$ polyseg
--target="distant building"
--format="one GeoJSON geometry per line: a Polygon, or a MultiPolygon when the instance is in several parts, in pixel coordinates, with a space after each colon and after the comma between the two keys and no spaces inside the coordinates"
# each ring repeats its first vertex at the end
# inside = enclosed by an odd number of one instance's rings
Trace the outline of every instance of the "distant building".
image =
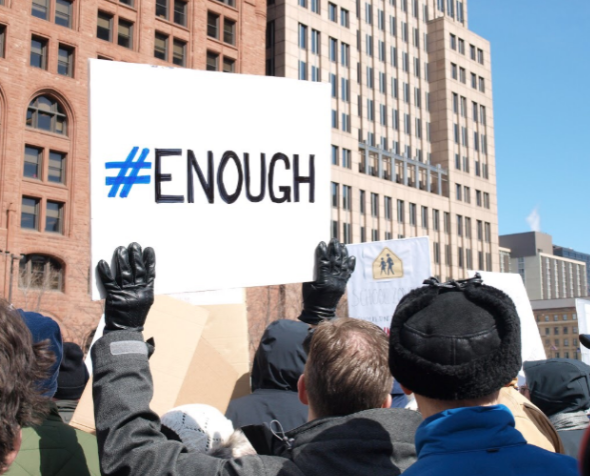
{"type": "Polygon", "coordinates": [[[579,330],[574,298],[567,298],[565,299],[531,300],[531,304],[543,343],[547,358],[569,358],[581,360],[581,356],[579,340],[579,330]]]}
{"type": "Polygon", "coordinates": [[[554,255],[563,257],[579,261],[582,261],[586,263],[586,273],[587,295],[590,295],[590,254],[580,252],[572,249],[554,245],[553,248],[553,253],[554,255]]]}
{"type": "Polygon", "coordinates": [[[527,232],[508,235],[503,235],[499,237],[500,246],[510,250],[510,267],[513,272],[517,272],[522,276],[530,301],[580,297],[588,295],[586,262],[554,255],[553,250],[552,237],[546,233],[536,232],[527,232]]]}

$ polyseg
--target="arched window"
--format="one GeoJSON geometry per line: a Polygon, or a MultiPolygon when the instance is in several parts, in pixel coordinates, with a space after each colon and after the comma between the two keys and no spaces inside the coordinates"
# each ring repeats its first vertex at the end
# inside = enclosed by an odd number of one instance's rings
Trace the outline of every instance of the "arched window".
{"type": "Polygon", "coordinates": [[[56,99],[42,95],[35,98],[30,104],[27,111],[26,121],[26,125],[32,128],[39,129],[58,134],[67,135],[67,118],[63,108],[56,99]]]}
{"type": "Polygon", "coordinates": [[[64,269],[61,263],[56,259],[50,256],[37,254],[30,254],[21,257],[19,269],[19,287],[23,289],[55,290],[59,291],[63,291],[64,269]]]}

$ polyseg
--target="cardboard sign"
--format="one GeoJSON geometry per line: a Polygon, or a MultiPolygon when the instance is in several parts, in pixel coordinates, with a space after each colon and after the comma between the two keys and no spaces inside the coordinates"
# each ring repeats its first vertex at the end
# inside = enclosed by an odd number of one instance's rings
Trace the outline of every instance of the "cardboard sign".
{"type": "MultiPolygon", "coordinates": [[[[220,305],[197,307],[166,296],[158,296],[150,311],[143,334],[146,338],[155,337],[156,350],[150,359],[150,367],[154,384],[154,395],[150,406],[159,416],[179,405],[191,403],[203,403],[212,405],[224,413],[230,400],[250,393],[249,377],[247,321],[245,304],[220,305]]],[[[95,432],[91,379],[87,384],[70,424],[84,431],[95,432]]]]}
{"type": "MultiPolygon", "coordinates": [[[[576,298],[575,301],[576,312],[578,318],[579,334],[590,334],[590,300],[586,299],[576,298]]],[[[590,349],[586,348],[584,345],[580,345],[581,356],[581,360],[585,363],[590,365],[590,349]]]]}
{"type": "MultiPolygon", "coordinates": [[[[110,260],[115,247],[135,242],[156,249],[158,274],[155,284],[157,295],[309,281],[313,279],[314,251],[319,242],[328,239],[330,222],[329,188],[330,176],[330,96],[328,84],[277,78],[222,73],[94,60],[90,60],[91,247],[93,267],[101,259],[110,260]]],[[[99,291],[93,285],[93,299],[99,299],[99,291]]]]}
{"type": "MultiPolygon", "coordinates": [[[[522,361],[542,360],[546,359],[546,355],[528,296],[524,284],[520,275],[515,273],[510,273],[488,272],[479,271],[484,284],[497,288],[510,296],[514,303],[521,322],[522,356],[522,361]]],[[[518,376],[519,385],[524,384],[525,380],[524,371],[521,369],[518,376]]],[[[468,273],[471,277],[475,275],[475,271],[469,271],[468,273]]]]}
{"type": "Polygon", "coordinates": [[[413,289],[420,286],[424,280],[431,276],[430,259],[430,249],[428,236],[415,238],[347,245],[349,254],[356,257],[357,261],[356,268],[347,285],[347,289],[349,316],[370,321],[388,331],[395,308],[403,296],[413,289]]]}

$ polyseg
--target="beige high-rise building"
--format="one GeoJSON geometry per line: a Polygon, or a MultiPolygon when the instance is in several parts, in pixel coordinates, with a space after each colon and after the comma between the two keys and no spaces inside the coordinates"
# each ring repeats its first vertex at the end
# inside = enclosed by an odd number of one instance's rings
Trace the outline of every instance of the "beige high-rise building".
{"type": "Polygon", "coordinates": [[[490,47],[489,42],[468,30],[467,2],[450,0],[291,0],[270,0],[268,7],[266,70],[269,75],[332,83],[332,234],[346,243],[428,235],[431,241],[433,273],[442,279],[464,277],[467,269],[499,270],[495,161],[490,47]]]}

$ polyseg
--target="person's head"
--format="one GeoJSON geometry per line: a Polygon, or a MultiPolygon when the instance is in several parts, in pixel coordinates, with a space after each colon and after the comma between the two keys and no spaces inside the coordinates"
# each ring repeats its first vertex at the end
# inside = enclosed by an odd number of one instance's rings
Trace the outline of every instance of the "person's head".
{"type": "Polygon", "coordinates": [[[161,430],[168,438],[182,442],[190,452],[204,453],[220,458],[229,459],[256,454],[256,452],[244,434],[239,430],[234,430],[232,422],[225,417],[220,411],[211,406],[203,404],[189,404],[174,408],[161,417],[161,430]]]}
{"type": "Polygon", "coordinates": [[[41,395],[42,391],[37,383],[47,378],[55,358],[51,351],[47,342],[33,343],[32,335],[17,311],[12,309],[8,303],[1,301],[0,306],[0,463],[0,473],[5,472],[15,458],[21,444],[21,427],[41,422],[47,410],[47,398],[41,395]]]}
{"type": "Polygon", "coordinates": [[[307,356],[303,346],[308,330],[308,326],[302,322],[282,319],[272,322],[266,329],[262,337],[254,359],[251,378],[251,386],[253,391],[260,389],[270,389],[297,392],[297,380],[303,372],[307,356]]]}
{"type": "Polygon", "coordinates": [[[395,311],[390,328],[389,366],[392,374],[407,392],[414,392],[420,408],[425,417],[448,408],[494,404],[501,388],[511,381],[521,368],[520,321],[511,298],[498,289],[482,284],[480,279],[476,279],[447,283],[442,285],[433,279],[426,281],[427,285],[412,291],[402,298],[395,311]]]}
{"type": "Polygon", "coordinates": [[[61,362],[63,357],[63,343],[61,331],[57,322],[49,317],[33,312],[18,310],[23,320],[30,331],[34,343],[43,342],[47,342],[50,350],[54,355],[54,362],[49,373],[44,379],[39,381],[38,384],[42,389],[45,396],[50,398],[54,396],[58,387],[57,381],[61,362]]]}
{"type": "Polygon", "coordinates": [[[84,356],[82,350],[78,344],[71,342],[67,342],[63,344],[63,358],[59,369],[59,373],[57,379],[57,391],[54,396],[55,399],[66,400],[79,400],[81,397],[89,377],[88,370],[84,362],[84,356]]]}
{"type": "Polygon", "coordinates": [[[531,402],[538,407],[549,417],[562,413],[573,413],[590,409],[590,366],[581,361],[570,359],[553,358],[548,360],[528,361],[524,363],[524,369],[531,402]]]}
{"type": "Polygon", "coordinates": [[[299,381],[299,397],[303,403],[309,405],[310,420],[323,417],[348,415],[364,410],[376,408],[389,407],[391,403],[392,378],[387,365],[388,345],[386,334],[376,325],[362,320],[347,318],[341,318],[323,322],[315,329],[309,345],[309,353],[304,373],[299,381]]]}

